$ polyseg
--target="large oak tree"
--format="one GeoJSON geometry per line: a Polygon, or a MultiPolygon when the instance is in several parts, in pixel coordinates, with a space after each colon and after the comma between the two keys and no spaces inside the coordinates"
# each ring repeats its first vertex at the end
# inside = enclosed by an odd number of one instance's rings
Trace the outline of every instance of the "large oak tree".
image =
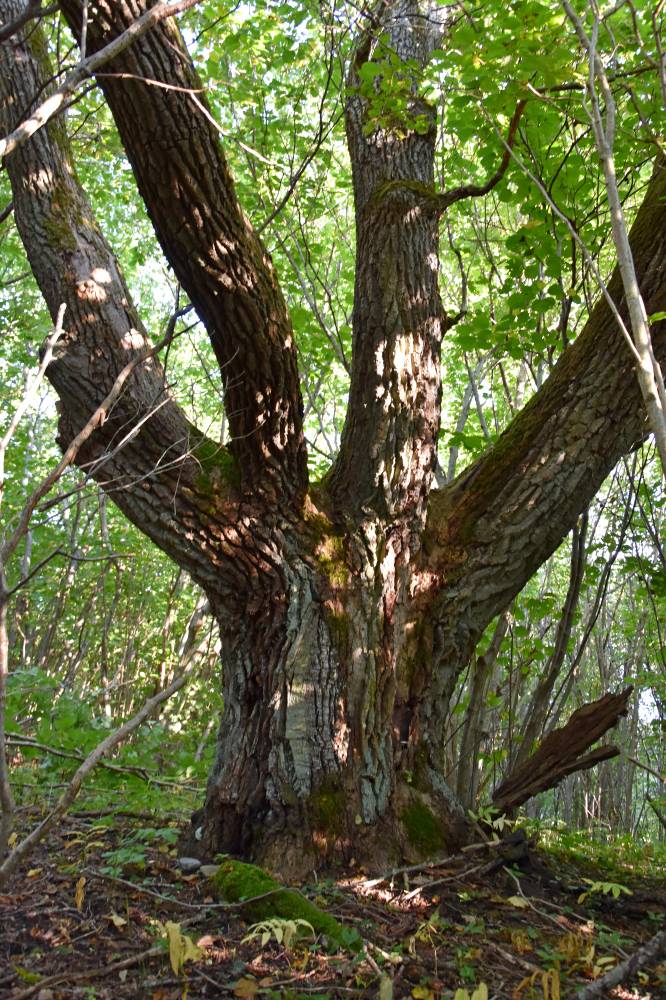
{"type": "MultiPolygon", "coordinates": [[[[99,80],[162,250],[206,329],[219,364],[232,443],[224,448],[193,427],[170,395],[159,362],[150,354],[138,365],[113,413],[79,456],[126,515],[204,588],[221,631],[224,703],[216,758],[199,824],[202,850],[242,852],[282,867],[307,867],[341,846],[358,856],[393,857],[407,846],[414,820],[431,823],[443,846],[461,844],[469,835],[469,821],[444,779],[446,721],[453,688],[480,636],[560,543],[620,457],[645,437],[645,419],[630,355],[602,298],[545,383],[489,451],[444,488],[435,488],[436,448],[440,426],[442,337],[450,325],[439,298],[439,230],[442,216],[456,199],[480,194],[484,185],[434,193],[435,111],[414,94],[407,128],[369,120],[371,103],[358,86],[360,71],[386,46],[408,67],[425,65],[434,47],[445,47],[449,12],[412,0],[385,0],[368,13],[351,61],[345,118],[356,214],[356,258],[351,385],[340,451],[322,482],[309,484],[296,348],[290,318],[271,259],[239,204],[217,130],[203,95],[190,99],[201,86],[176,23],[164,19],[107,65],[99,80]]],[[[107,392],[124,365],[149,345],[121,272],[76,175],[63,120],[53,119],[7,157],[16,224],[52,317],[66,303],[65,333],[47,373],[60,398],[59,439],[66,446],[107,392]]],[[[41,34],[30,20],[1,44],[0,127],[8,134],[42,98],[50,71],[41,34]]],[[[666,310],[666,171],[658,162],[632,229],[631,244],[648,312],[666,310]]],[[[88,5],[87,52],[95,52],[129,27],[151,4],[146,0],[100,0],[88,5]]],[[[81,0],[62,0],[60,8],[76,38],[81,38],[81,0]]],[[[0,0],[0,23],[9,24],[26,12],[27,0],[0,0]]],[[[655,350],[664,358],[663,323],[656,328],[655,350]]],[[[621,302],[620,278],[613,274],[609,291],[621,302]]],[[[507,156],[487,185],[500,181],[507,156]]]]}

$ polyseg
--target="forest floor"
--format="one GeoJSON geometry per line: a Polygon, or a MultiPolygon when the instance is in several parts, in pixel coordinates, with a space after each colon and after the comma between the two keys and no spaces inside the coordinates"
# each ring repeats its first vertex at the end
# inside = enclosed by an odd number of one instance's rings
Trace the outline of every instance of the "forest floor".
{"type": "MultiPolygon", "coordinates": [[[[484,982],[490,999],[519,1000],[574,998],[579,989],[633,952],[666,925],[666,885],[663,871],[618,866],[611,875],[570,854],[537,851],[537,869],[489,872],[488,853],[461,856],[378,883],[354,867],[300,887],[303,893],[362,936],[366,949],[357,955],[327,952],[322,941],[303,938],[287,947],[277,940],[287,928],[278,924],[263,933],[245,922],[237,908],[221,905],[211,894],[210,882],[199,873],[185,874],[179,865],[175,826],[156,827],[151,815],[71,814],[31,857],[29,869],[15,875],[0,897],[0,997],[13,1000],[75,998],[171,1000],[177,998],[362,998],[431,1000],[468,997],[484,982]],[[177,973],[173,971],[166,938],[167,922],[181,954],[187,936],[201,951],[177,973]]],[[[619,1000],[646,1000],[666,997],[666,965],[645,968],[640,977],[603,995],[619,1000]]],[[[24,811],[20,819],[25,833],[37,817],[24,811]]]]}

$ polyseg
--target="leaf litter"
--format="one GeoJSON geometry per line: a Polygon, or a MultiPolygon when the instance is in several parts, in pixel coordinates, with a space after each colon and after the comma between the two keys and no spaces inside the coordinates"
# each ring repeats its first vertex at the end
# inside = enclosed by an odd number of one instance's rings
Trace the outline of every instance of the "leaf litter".
{"type": "MultiPolygon", "coordinates": [[[[30,869],[15,875],[0,898],[0,999],[170,1000],[214,997],[279,998],[362,998],[430,1000],[556,1000],[570,996],[634,952],[666,922],[666,893],[661,882],[642,874],[627,885],[631,892],[592,892],[592,888],[609,884],[599,872],[567,870],[562,882],[536,883],[519,872],[500,869],[488,874],[464,857],[435,866],[411,866],[398,877],[374,878],[356,868],[343,867],[300,888],[307,897],[361,935],[366,945],[360,954],[330,953],[311,927],[278,918],[253,925],[212,897],[209,879],[180,871],[176,848],[150,840],[136,848],[136,823],[126,815],[105,826],[83,816],[69,816],[36,852],[30,869]]],[[[615,1000],[650,1000],[666,996],[666,962],[605,994],[615,1000]]],[[[543,863],[561,869],[561,862],[544,854],[543,863]]]]}

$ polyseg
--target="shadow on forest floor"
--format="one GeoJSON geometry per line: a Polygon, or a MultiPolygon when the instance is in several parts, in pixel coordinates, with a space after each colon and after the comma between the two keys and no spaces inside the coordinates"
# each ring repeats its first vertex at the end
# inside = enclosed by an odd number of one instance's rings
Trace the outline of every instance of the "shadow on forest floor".
{"type": "MultiPolygon", "coordinates": [[[[321,940],[302,940],[286,948],[274,936],[252,931],[236,910],[220,906],[210,893],[210,884],[200,873],[184,874],[174,845],[179,831],[167,823],[159,829],[154,816],[79,814],[67,816],[59,832],[46,840],[31,858],[30,869],[14,877],[0,898],[0,998],[51,1000],[74,998],[174,1000],[181,997],[300,998],[452,998],[461,987],[470,997],[479,984],[486,983],[489,997],[507,1000],[557,997],[556,981],[562,998],[574,997],[578,989],[632,953],[666,923],[666,886],[661,872],[638,876],[625,868],[617,898],[613,897],[608,874],[572,864],[571,858],[541,852],[536,874],[498,870],[489,875],[473,856],[409,873],[374,886],[363,872],[351,868],[300,888],[310,899],[361,934],[367,946],[359,956],[327,953],[321,940]],[[187,962],[178,974],[172,968],[163,927],[170,921],[201,950],[200,957],[187,962]],[[542,880],[547,868],[559,883],[542,880]]],[[[666,997],[666,966],[660,966],[606,995],[622,1000],[666,997]]],[[[26,829],[36,816],[21,814],[26,829]]]]}

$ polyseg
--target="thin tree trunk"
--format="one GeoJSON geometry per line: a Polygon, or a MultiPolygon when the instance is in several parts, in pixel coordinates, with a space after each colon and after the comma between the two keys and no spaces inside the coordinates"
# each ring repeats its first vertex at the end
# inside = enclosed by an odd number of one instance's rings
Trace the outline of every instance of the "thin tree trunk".
{"type": "Polygon", "coordinates": [[[466,808],[474,808],[476,804],[478,758],[484,724],[486,700],[490,681],[502,643],[510,624],[510,614],[507,610],[499,618],[487,650],[473,664],[469,695],[470,702],[466,713],[458,758],[456,791],[459,799],[466,808]]]}
{"type": "Polygon", "coordinates": [[[572,531],[569,585],[556,632],[554,649],[543,672],[540,676],[526,714],[526,723],[522,729],[521,740],[512,761],[511,767],[518,767],[527,759],[532,752],[534,744],[542,732],[548,713],[552,693],[563,666],[574,623],[586,562],[586,551],[585,547],[588,519],[586,511],[572,531]]]}

